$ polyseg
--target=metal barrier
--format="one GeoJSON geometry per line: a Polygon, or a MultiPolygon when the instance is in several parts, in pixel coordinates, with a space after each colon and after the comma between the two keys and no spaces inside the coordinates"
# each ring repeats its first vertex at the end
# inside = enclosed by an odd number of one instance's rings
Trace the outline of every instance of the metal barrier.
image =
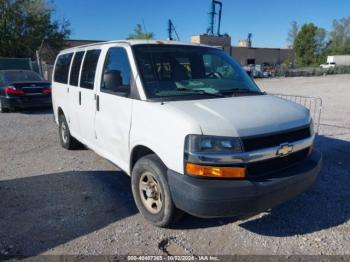
{"type": "Polygon", "coordinates": [[[53,66],[54,65],[42,64],[42,76],[47,80],[51,82],[52,78],[53,66]]]}
{"type": "Polygon", "coordinates": [[[270,95],[276,96],[299,104],[309,109],[311,115],[313,119],[314,127],[315,132],[318,133],[319,131],[321,116],[321,114],[323,106],[323,102],[321,98],[317,97],[294,95],[281,94],[271,93],[270,95]]]}

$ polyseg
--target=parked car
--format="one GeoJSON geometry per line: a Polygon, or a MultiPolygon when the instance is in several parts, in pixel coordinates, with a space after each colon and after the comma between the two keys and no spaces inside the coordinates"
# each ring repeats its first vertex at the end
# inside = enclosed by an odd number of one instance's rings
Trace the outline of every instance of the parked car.
{"type": "Polygon", "coordinates": [[[268,71],[263,71],[263,78],[267,78],[271,77],[271,73],[268,71]]]}
{"type": "Polygon", "coordinates": [[[264,76],[263,72],[262,67],[261,65],[254,65],[252,72],[254,78],[263,78],[264,76]]]}
{"type": "Polygon", "coordinates": [[[51,83],[43,79],[40,75],[33,71],[25,70],[0,70],[0,112],[6,112],[10,110],[13,110],[25,108],[38,107],[51,106],[51,83]]]}
{"type": "Polygon", "coordinates": [[[244,65],[246,66],[242,66],[242,69],[250,76],[248,77],[253,77],[253,66],[251,65],[244,65]]]}
{"type": "Polygon", "coordinates": [[[319,66],[323,69],[327,69],[335,67],[337,65],[333,62],[328,62],[324,64],[322,64],[319,66]]]}
{"type": "Polygon", "coordinates": [[[244,216],[248,214],[264,211],[286,201],[307,190],[315,182],[321,167],[321,155],[313,149],[315,135],[309,111],[303,106],[263,93],[237,62],[223,51],[216,48],[170,41],[117,41],[81,46],[62,51],[56,59],[53,78],[53,104],[55,120],[58,125],[61,145],[68,150],[82,143],[119,167],[131,177],[131,186],[135,202],[142,215],[149,221],[158,226],[166,226],[172,223],[181,210],[198,217],[244,216]]]}

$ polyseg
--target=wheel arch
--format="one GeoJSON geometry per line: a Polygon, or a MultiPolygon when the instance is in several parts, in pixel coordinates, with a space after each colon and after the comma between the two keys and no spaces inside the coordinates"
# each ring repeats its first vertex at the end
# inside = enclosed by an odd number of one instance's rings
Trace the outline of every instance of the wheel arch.
{"type": "Polygon", "coordinates": [[[65,115],[63,109],[60,107],[58,107],[57,111],[57,115],[58,117],[62,115],[66,116],[65,115]]]}
{"type": "Polygon", "coordinates": [[[131,176],[133,168],[138,160],[143,157],[147,155],[153,154],[157,156],[160,159],[159,155],[156,154],[154,150],[153,151],[150,147],[143,145],[135,145],[131,151],[130,158],[129,172],[131,176]]]}
{"type": "Polygon", "coordinates": [[[57,123],[55,124],[59,124],[59,118],[61,115],[65,116],[63,109],[59,106],[60,107],[54,108],[53,120],[57,123]]]}

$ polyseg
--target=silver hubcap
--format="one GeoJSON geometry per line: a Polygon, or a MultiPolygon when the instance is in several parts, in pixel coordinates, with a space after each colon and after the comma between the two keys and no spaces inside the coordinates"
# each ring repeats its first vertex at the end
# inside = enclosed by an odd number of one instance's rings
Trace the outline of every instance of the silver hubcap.
{"type": "Polygon", "coordinates": [[[155,177],[153,176],[151,172],[146,172],[141,175],[141,178],[139,182],[139,191],[142,202],[145,207],[150,213],[155,214],[159,213],[162,207],[162,195],[159,183],[155,177]]]}
{"type": "Polygon", "coordinates": [[[67,131],[67,127],[65,123],[66,122],[62,122],[61,127],[61,134],[63,142],[66,143],[68,139],[68,135],[67,133],[68,129],[67,131]]]}

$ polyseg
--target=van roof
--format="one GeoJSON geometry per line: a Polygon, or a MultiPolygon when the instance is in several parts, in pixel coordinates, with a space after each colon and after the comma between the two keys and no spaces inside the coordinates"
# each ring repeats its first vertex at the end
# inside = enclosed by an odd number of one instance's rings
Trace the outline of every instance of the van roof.
{"type": "Polygon", "coordinates": [[[74,47],[62,50],[60,53],[63,52],[72,51],[77,49],[82,48],[93,46],[98,46],[106,44],[117,43],[123,43],[133,46],[131,45],[151,44],[158,45],[162,44],[169,45],[176,45],[195,46],[202,46],[216,48],[211,46],[200,44],[187,42],[168,40],[111,40],[113,41],[99,42],[93,43],[74,47]]]}

